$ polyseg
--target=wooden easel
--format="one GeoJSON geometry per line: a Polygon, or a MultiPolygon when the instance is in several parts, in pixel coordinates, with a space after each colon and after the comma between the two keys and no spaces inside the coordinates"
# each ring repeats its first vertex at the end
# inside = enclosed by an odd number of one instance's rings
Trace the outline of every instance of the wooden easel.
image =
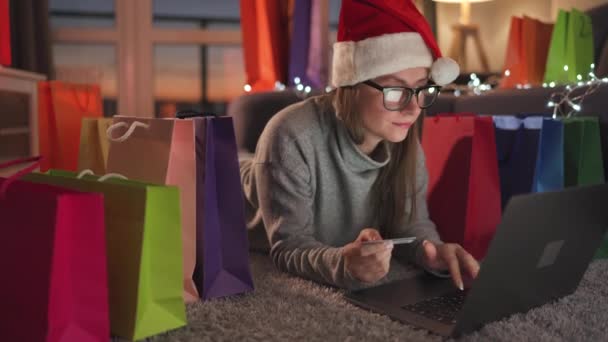
{"type": "Polygon", "coordinates": [[[472,24],[464,24],[460,23],[452,26],[453,34],[454,34],[450,51],[450,57],[454,59],[461,67],[461,71],[467,71],[466,56],[466,43],[468,36],[472,37],[478,53],[481,63],[484,72],[489,72],[489,68],[487,56],[481,42],[479,34],[479,29],[478,25],[472,24]]]}

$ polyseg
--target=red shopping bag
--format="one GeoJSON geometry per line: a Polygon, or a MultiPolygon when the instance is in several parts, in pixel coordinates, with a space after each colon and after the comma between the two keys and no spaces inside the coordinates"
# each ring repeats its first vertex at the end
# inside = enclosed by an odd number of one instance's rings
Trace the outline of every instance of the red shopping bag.
{"type": "MultiPolygon", "coordinates": [[[[107,341],[109,337],[108,288],[106,265],[104,210],[103,197],[98,194],[76,192],[62,188],[17,180],[18,177],[34,169],[36,165],[9,178],[0,178],[0,216],[2,231],[0,242],[0,267],[2,274],[0,285],[0,308],[2,315],[0,322],[0,336],[3,341],[107,341]]],[[[0,170],[23,162],[36,161],[39,157],[2,164],[0,170]]]]}
{"type": "Polygon", "coordinates": [[[39,100],[39,151],[44,158],[40,170],[45,171],[51,168],[76,171],[78,166],[79,151],[82,119],[87,117],[98,118],[103,116],[100,88],[96,85],[74,84],[57,81],[39,82],[39,90],[38,94],[39,100]]]}
{"type": "Polygon", "coordinates": [[[11,39],[9,9],[9,0],[0,0],[0,65],[5,66],[11,66],[12,62],[11,49],[11,39]]]}
{"type": "Polygon", "coordinates": [[[468,114],[429,117],[425,119],[422,143],[425,152],[429,178],[428,195],[429,216],[437,226],[440,236],[444,241],[459,243],[478,260],[484,257],[501,217],[501,198],[499,173],[493,121],[491,117],[480,117],[468,114]]]}

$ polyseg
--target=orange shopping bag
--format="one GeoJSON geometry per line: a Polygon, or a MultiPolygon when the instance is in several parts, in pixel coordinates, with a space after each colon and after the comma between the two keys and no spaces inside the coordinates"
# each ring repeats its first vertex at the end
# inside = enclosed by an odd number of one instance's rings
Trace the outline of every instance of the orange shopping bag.
{"type": "Polygon", "coordinates": [[[277,0],[241,0],[240,6],[244,56],[247,81],[254,91],[258,91],[274,89],[276,80],[286,84],[287,70],[289,37],[288,33],[289,21],[289,1],[277,0]]]}
{"type": "Polygon", "coordinates": [[[529,84],[534,86],[538,86],[542,84],[544,76],[549,46],[553,29],[553,24],[548,23],[544,23],[539,20],[524,16],[522,23],[523,48],[527,72],[524,84],[529,84]]]}
{"type": "Polygon", "coordinates": [[[513,88],[519,85],[526,85],[539,86],[542,82],[544,76],[546,63],[550,40],[553,28],[553,24],[548,24],[532,18],[525,16],[523,18],[515,17],[511,17],[511,24],[504,67],[504,77],[501,82],[500,87],[505,88],[513,88]]]}
{"type": "Polygon", "coordinates": [[[86,117],[102,117],[102,105],[100,88],[96,85],[72,84],[59,81],[46,81],[38,83],[39,97],[39,146],[40,154],[45,157],[40,170],[45,171],[51,168],[76,171],[78,166],[79,147],[82,119],[86,117]]]}

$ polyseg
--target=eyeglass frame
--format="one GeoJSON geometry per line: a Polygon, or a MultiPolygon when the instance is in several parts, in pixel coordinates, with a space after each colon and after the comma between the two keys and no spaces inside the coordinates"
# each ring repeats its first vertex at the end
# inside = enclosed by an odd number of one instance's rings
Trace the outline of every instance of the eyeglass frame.
{"type": "Polygon", "coordinates": [[[402,86],[391,86],[385,87],[374,82],[370,80],[362,82],[362,83],[380,91],[383,93],[383,105],[386,110],[393,111],[400,111],[404,109],[411,102],[414,94],[416,98],[416,103],[420,109],[426,109],[432,106],[435,102],[440,91],[442,87],[438,85],[434,84],[428,84],[424,86],[420,87],[413,88],[402,86]],[[397,89],[404,91],[408,91],[408,98],[406,102],[397,109],[391,109],[387,108],[385,99],[388,91],[397,89]],[[419,93],[422,91],[431,88],[436,89],[437,94],[434,99],[429,105],[425,106],[421,106],[418,100],[419,93]]]}

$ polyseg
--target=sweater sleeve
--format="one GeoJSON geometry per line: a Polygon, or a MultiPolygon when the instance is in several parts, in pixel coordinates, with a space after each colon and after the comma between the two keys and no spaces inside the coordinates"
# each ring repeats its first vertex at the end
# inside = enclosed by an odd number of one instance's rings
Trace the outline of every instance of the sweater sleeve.
{"type": "MultiPolygon", "coordinates": [[[[397,259],[407,262],[413,263],[420,267],[424,266],[422,262],[423,253],[422,244],[423,240],[428,240],[436,244],[443,243],[440,238],[435,225],[429,218],[427,203],[428,173],[426,168],[425,157],[422,147],[418,143],[418,149],[416,175],[416,191],[411,195],[416,197],[416,212],[414,213],[414,220],[409,223],[396,228],[394,231],[390,232],[391,237],[405,237],[414,236],[418,239],[414,243],[410,244],[395,246],[395,255],[397,259]]],[[[405,223],[411,211],[411,201],[407,200],[406,216],[405,223]]]]}
{"type": "Polygon", "coordinates": [[[352,289],[363,285],[355,279],[345,270],[341,247],[334,247],[323,244],[315,238],[313,226],[313,212],[314,190],[310,183],[310,171],[309,166],[291,142],[280,146],[273,146],[274,152],[272,157],[255,163],[255,180],[257,187],[259,206],[264,224],[271,246],[270,255],[274,264],[279,270],[308,279],[334,286],[352,289]]]}

